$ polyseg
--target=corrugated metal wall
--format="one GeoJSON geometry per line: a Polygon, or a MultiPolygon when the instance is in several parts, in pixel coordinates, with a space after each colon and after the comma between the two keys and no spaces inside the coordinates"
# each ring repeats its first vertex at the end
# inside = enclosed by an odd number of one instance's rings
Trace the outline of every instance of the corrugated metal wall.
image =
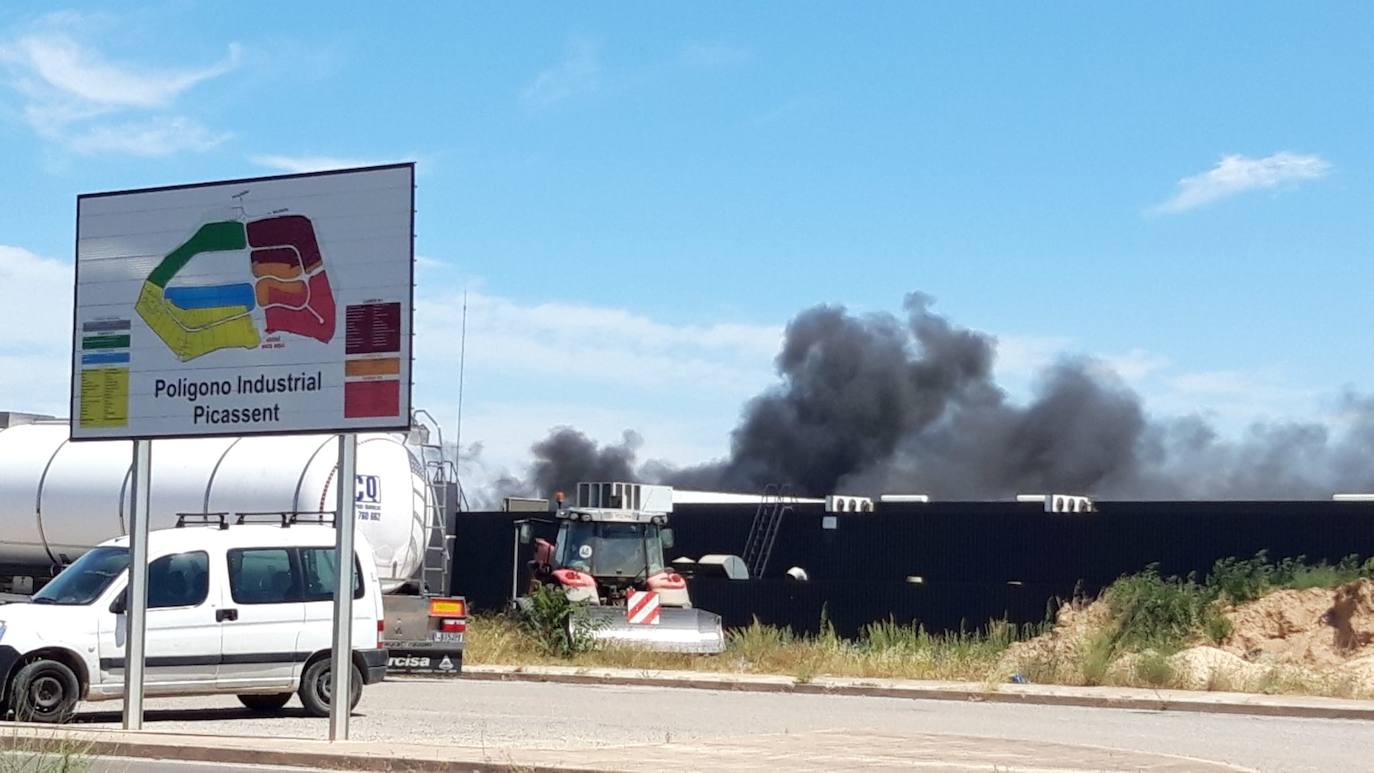
{"type": "MultiPolygon", "coordinates": [[[[723,614],[728,626],[746,625],[754,615],[766,622],[814,631],[823,605],[839,631],[850,636],[866,623],[890,617],[902,622],[921,621],[929,630],[957,630],[1005,617],[1017,622],[1043,621],[1048,601],[1070,596],[1077,586],[1092,594],[1117,577],[1157,562],[1164,574],[1206,573],[1219,557],[1248,557],[1263,549],[1275,558],[1303,555],[1332,563],[1349,554],[1374,555],[1374,503],[1302,502],[1102,502],[1095,513],[1047,514],[1040,505],[1008,502],[947,503],[879,505],[874,513],[837,514],[837,529],[822,529],[824,514],[820,505],[802,505],[784,520],[766,578],[754,581],[696,580],[692,588],[696,605],[723,614]],[[790,566],[804,567],[812,581],[803,585],[779,578],[790,566]]],[[[466,513],[459,515],[453,587],[480,608],[499,608],[510,595],[515,520],[525,514],[466,513]]],[[[670,554],[694,557],[710,553],[742,553],[755,509],[747,505],[680,505],[671,520],[678,542],[670,554]]]]}

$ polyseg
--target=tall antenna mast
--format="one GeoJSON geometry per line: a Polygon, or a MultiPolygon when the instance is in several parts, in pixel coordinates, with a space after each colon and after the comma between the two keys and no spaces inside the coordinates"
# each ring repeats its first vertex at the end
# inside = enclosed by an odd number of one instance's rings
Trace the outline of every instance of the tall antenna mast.
{"type": "Polygon", "coordinates": [[[467,292],[465,288],[463,298],[460,339],[460,369],[458,391],[457,422],[456,433],[456,462],[461,464],[462,448],[461,442],[465,361],[467,302],[467,292]]]}

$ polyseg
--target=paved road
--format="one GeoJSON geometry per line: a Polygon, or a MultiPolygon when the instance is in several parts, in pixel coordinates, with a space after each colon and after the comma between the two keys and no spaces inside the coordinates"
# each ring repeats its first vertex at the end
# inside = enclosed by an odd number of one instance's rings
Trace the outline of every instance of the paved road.
{"type": "MultiPolygon", "coordinates": [[[[912,737],[942,734],[1102,747],[1191,757],[1266,771],[1374,770],[1374,722],[1293,719],[876,698],[711,691],[642,687],[609,687],[469,681],[394,681],[368,687],[352,723],[354,740],[463,745],[495,751],[506,749],[575,749],[642,744],[685,743],[828,731],[912,737]]],[[[325,738],[328,721],[305,717],[293,700],[281,717],[252,717],[232,698],[150,699],[146,728],[176,732],[325,738]]],[[[98,726],[119,726],[117,704],[87,704],[80,720],[98,726]]]]}
{"type": "Polygon", "coordinates": [[[108,758],[95,761],[82,773],[329,773],[325,769],[245,765],[123,758],[108,758]]]}
{"type": "MultiPolygon", "coordinates": [[[[110,757],[92,760],[88,767],[80,767],[81,773],[326,773],[325,769],[191,762],[110,757]]],[[[0,756],[0,770],[36,773],[46,770],[58,770],[59,758],[49,758],[49,767],[45,768],[35,765],[33,758],[5,754],[0,756]]]]}

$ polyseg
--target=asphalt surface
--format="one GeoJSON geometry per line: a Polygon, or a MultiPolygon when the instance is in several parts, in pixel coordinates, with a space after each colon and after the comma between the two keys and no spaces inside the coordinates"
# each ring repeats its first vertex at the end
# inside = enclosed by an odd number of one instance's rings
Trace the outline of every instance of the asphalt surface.
{"type": "Polygon", "coordinates": [[[325,769],[211,763],[140,759],[110,758],[94,761],[83,773],[325,773],[325,769]]]}
{"type": "MultiPolygon", "coordinates": [[[[196,762],[187,762],[172,760],[158,760],[113,757],[90,760],[89,766],[80,768],[81,773],[324,773],[324,769],[196,762]]],[[[0,760],[0,770],[39,771],[45,770],[15,755],[4,755],[0,760]]],[[[50,758],[50,764],[54,766],[61,761],[57,758],[50,758]]]]}
{"type": "MultiPolygon", "coordinates": [[[[1190,757],[1268,771],[1374,770],[1374,721],[1322,720],[857,697],[734,692],[683,689],[437,680],[433,681],[392,681],[368,687],[351,723],[353,740],[462,745],[484,749],[561,749],[700,741],[829,730],[895,735],[940,734],[1092,746],[1190,757]]],[[[156,731],[322,739],[327,736],[327,720],[306,717],[294,699],[278,717],[256,717],[241,708],[234,697],[150,699],[144,727],[156,731]]],[[[119,727],[118,703],[85,704],[78,720],[94,727],[119,727]]]]}

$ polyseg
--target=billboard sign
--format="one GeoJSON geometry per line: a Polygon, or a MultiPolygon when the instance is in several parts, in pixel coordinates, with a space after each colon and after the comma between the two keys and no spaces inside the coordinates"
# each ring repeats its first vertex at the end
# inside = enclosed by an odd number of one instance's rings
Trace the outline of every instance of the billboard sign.
{"type": "Polygon", "coordinates": [[[410,413],[413,276],[413,163],[85,195],[78,196],[71,406],[73,440],[115,439],[408,429],[410,413]]]}

